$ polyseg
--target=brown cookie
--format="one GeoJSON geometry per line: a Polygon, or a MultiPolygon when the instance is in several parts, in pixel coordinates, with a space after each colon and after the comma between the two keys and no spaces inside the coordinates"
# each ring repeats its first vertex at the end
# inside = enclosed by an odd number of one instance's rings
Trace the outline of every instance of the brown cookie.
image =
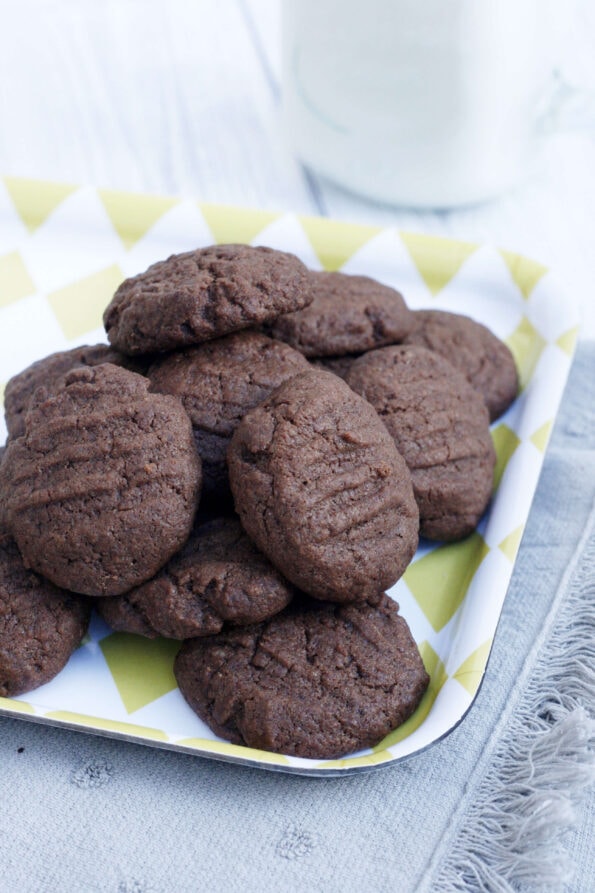
{"type": "Polygon", "coordinates": [[[141,623],[149,629],[169,638],[182,639],[219,633],[225,624],[245,625],[265,620],[285,608],[293,597],[294,589],[256,548],[242,529],[238,521],[232,518],[220,518],[197,527],[186,545],[152,580],[116,599],[102,599],[100,614],[115,628],[147,635],[141,631],[141,623]],[[122,614],[114,618],[113,602],[123,602],[122,614]],[[117,626],[110,622],[111,615],[117,626]]]}
{"type": "MultiPolygon", "coordinates": [[[[6,512],[6,483],[1,473],[0,474],[0,536],[8,531],[6,512]]],[[[3,459],[6,453],[6,446],[2,445],[0,448],[0,470],[2,465],[3,459]]]]}
{"type": "Polygon", "coordinates": [[[232,334],[196,347],[170,354],[152,366],[149,371],[152,391],[172,394],[180,398],[192,422],[197,447],[203,463],[204,489],[207,495],[229,496],[226,452],[233,432],[246,412],[261,402],[281,383],[309,367],[303,355],[281,342],[275,341],[257,332],[246,331],[232,334]]]}
{"type": "Polygon", "coordinates": [[[336,356],[367,351],[385,345],[399,342],[413,329],[414,319],[399,292],[368,277],[351,275],[337,272],[311,272],[313,300],[308,307],[280,317],[270,324],[269,331],[274,337],[287,342],[309,357],[336,356]]]}
{"type": "Polygon", "coordinates": [[[414,712],[430,680],[405,620],[398,613],[398,605],[382,594],[377,604],[340,605],[325,603],[302,603],[261,624],[241,630],[229,630],[215,637],[186,641],[176,659],[174,669],[180,690],[192,708],[218,735],[238,744],[302,757],[324,759],[340,757],[360,749],[373,746],[414,712]]]}
{"type": "Polygon", "coordinates": [[[243,245],[216,245],[177,255],[152,265],[147,271],[125,281],[119,287],[104,314],[104,322],[110,343],[125,353],[133,354],[166,351],[195,344],[274,319],[277,315],[302,308],[311,301],[310,284],[307,268],[294,255],[269,248],[243,245]]]}
{"type": "Polygon", "coordinates": [[[362,354],[345,354],[347,355],[336,357],[318,357],[310,359],[311,365],[317,368],[326,370],[344,379],[355,360],[359,358],[362,354]]]}
{"type": "Polygon", "coordinates": [[[477,525],[491,497],[495,454],[490,433],[488,411],[481,397],[461,374],[439,355],[417,345],[389,347],[367,353],[353,364],[347,376],[347,383],[375,407],[410,469],[420,513],[420,533],[429,539],[456,540],[468,535],[477,525]]]}
{"type": "Polygon", "coordinates": [[[491,422],[497,419],[509,406],[517,396],[519,386],[517,370],[513,356],[507,345],[495,336],[487,327],[464,315],[436,310],[422,310],[414,312],[415,328],[403,342],[425,347],[439,354],[451,363],[483,397],[488,408],[491,422]]]}
{"type": "Polygon", "coordinates": [[[367,600],[393,584],[401,575],[416,550],[419,519],[408,470],[375,410],[332,373],[311,369],[282,384],[268,399],[245,415],[233,435],[228,454],[230,481],[236,508],[245,529],[257,545],[290,581],[312,596],[333,601],[367,600]]]}
{"type": "Polygon", "coordinates": [[[159,634],[150,625],[140,605],[136,603],[136,594],[139,588],[135,588],[121,595],[96,598],[93,602],[93,607],[102,618],[114,631],[130,633],[148,638],[157,638],[159,634]]]}
{"type": "Polygon", "coordinates": [[[178,399],[148,393],[149,382],[141,376],[107,363],[93,368],[77,368],[66,375],[64,388],[45,401],[39,388],[25,419],[26,434],[9,443],[0,471],[6,484],[8,524],[26,564],[63,588],[93,596],[120,594],[152,577],[185,542],[191,529],[200,491],[200,464],[189,420],[178,399]]]}
{"type": "Polygon", "coordinates": [[[111,363],[142,374],[146,371],[148,363],[143,363],[140,358],[135,360],[120,353],[107,345],[99,345],[78,347],[71,350],[52,354],[34,363],[8,381],[4,396],[4,405],[7,430],[11,438],[21,436],[25,429],[24,417],[36,388],[43,386],[48,393],[53,393],[63,383],[64,375],[72,369],[85,366],[93,367],[103,363],[111,363]]]}
{"type": "Polygon", "coordinates": [[[64,666],[72,653],[79,645],[86,631],[90,612],[87,601],[62,590],[25,568],[16,544],[7,534],[0,531],[0,697],[13,697],[36,688],[50,681],[64,666]]]}

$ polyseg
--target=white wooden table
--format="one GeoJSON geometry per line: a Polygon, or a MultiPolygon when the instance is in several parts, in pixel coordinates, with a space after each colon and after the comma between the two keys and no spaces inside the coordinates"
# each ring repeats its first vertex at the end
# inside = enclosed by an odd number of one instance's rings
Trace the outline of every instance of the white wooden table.
{"type": "MultiPolygon", "coordinates": [[[[345,193],[308,172],[293,158],[283,138],[280,120],[280,0],[169,0],[167,4],[152,0],[57,0],[41,3],[37,0],[0,1],[3,12],[0,34],[0,173],[90,183],[107,187],[193,195],[201,200],[308,213],[482,241],[530,255],[556,270],[583,306],[583,337],[595,338],[594,250],[595,222],[595,128],[552,138],[543,158],[521,188],[490,204],[451,212],[417,212],[379,206],[345,193]]],[[[572,83],[595,89],[595,5],[589,0],[566,0],[558,26],[555,57],[572,83]]]]}

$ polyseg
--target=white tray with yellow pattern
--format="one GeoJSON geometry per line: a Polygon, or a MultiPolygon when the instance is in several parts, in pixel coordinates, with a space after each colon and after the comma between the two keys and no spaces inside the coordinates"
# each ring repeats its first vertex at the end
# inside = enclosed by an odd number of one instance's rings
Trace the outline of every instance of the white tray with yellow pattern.
{"type": "MultiPolygon", "coordinates": [[[[492,426],[498,458],[494,499],[477,532],[464,541],[453,545],[422,545],[401,581],[391,591],[413,632],[431,677],[430,687],[413,717],[373,748],[338,760],[319,761],[272,754],[222,742],[192,713],[176,687],[171,665],[179,643],[111,632],[97,617],[92,621],[88,637],[54,681],[15,699],[0,699],[0,713],[253,766],[303,774],[332,775],[364,770],[411,756],[449,733],[470,708],[482,679],[551,430],[568,373],[578,330],[576,311],[547,268],[533,261],[489,246],[315,218],[202,204],[193,200],[133,194],[14,178],[0,179],[0,392],[8,379],[31,362],[54,351],[106,340],[101,325],[102,312],[120,280],[169,255],[215,242],[248,242],[295,252],[309,267],[370,275],[401,290],[411,308],[431,307],[459,311],[484,323],[511,346],[520,371],[523,392],[508,413],[492,426]]],[[[0,444],[6,432],[0,420],[0,444]]]]}

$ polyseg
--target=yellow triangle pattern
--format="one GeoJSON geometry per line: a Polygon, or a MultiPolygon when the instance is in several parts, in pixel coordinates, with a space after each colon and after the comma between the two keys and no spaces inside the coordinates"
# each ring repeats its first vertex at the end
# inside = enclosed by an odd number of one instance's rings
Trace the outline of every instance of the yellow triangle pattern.
{"type": "Polygon", "coordinates": [[[269,225],[281,216],[279,213],[206,203],[201,203],[199,208],[211,232],[214,242],[219,244],[234,243],[250,244],[269,225]]]}
{"type": "Polygon", "coordinates": [[[509,560],[513,563],[518,552],[524,529],[524,525],[520,525],[510,534],[502,540],[498,547],[509,560]]]}
{"type": "Polygon", "coordinates": [[[162,216],[180,201],[176,198],[118,191],[105,189],[98,190],[98,194],[115,229],[126,248],[129,249],[141,239],[162,216]]]}
{"type": "Polygon", "coordinates": [[[331,272],[339,270],[360,248],[381,231],[380,227],[356,224],[315,217],[299,217],[300,222],[318,258],[324,269],[331,272]]]}
{"type": "Polygon", "coordinates": [[[519,374],[520,391],[524,389],[529,382],[546,343],[545,339],[540,335],[525,315],[515,330],[505,341],[513,354],[519,374]]]}
{"type": "Polygon", "coordinates": [[[421,276],[433,296],[443,289],[454,277],[468,258],[476,251],[479,246],[473,243],[415,233],[400,232],[400,237],[407,249],[421,276]]]}
{"type": "Polygon", "coordinates": [[[483,643],[474,651],[470,654],[453,675],[453,678],[457,680],[469,693],[472,697],[476,694],[482,679],[490,652],[492,641],[492,637],[483,643]]]}
{"type": "Polygon", "coordinates": [[[408,566],[403,578],[424,614],[436,632],[440,631],[452,618],[464,599],[475,572],[490,550],[479,533],[475,532],[462,541],[440,546],[408,566]]]}
{"type": "Polygon", "coordinates": [[[173,672],[173,660],[179,649],[180,642],[167,639],[149,639],[127,633],[114,633],[101,640],[100,647],[127,712],[131,713],[162,696],[175,688],[177,684],[173,672]]]}
{"type": "Polygon", "coordinates": [[[53,212],[66,198],[77,190],[77,186],[16,177],[5,177],[3,180],[17,212],[29,231],[32,232],[42,225],[53,212]]]}
{"type": "Polygon", "coordinates": [[[492,438],[496,452],[496,463],[494,471],[494,481],[493,485],[494,491],[499,487],[503,473],[511,457],[521,442],[520,439],[514,431],[503,422],[491,431],[492,438]]]}
{"type": "Polygon", "coordinates": [[[45,714],[46,718],[53,719],[72,725],[81,725],[108,731],[113,731],[125,735],[162,741],[170,741],[169,736],[163,731],[130,723],[107,719],[108,718],[90,716],[69,711],[52,711],[45,714]]]}
{"type": "Polygon", "coordinates": [[[259,762],[266,762],[270,763],[288,765],[290,761],[283,755],[229,743],[202,738],[185,738],[175,742],[179,745],[194,749],[198,749],[202,751],[207,750],[244,759],[252,759],[259,762]]]}
{"type": "Polygon", "coordinates": [[[317,764],[315,768],[332,769],[354,768],[377,765],[394,759],[392,755],[387,749],[358,757],[332,760],[328,760],[317,764]]]}
{"type": "Polygon", "coordinates": [[[530,440],[539,451],[544,452],[545,451],[553,424],[552,419],[546,422],[531,435],[530,440]]]}
{"type": "Polygon", "coordinates": [[[65,335],[70,341],[101,326],[103,312],[110,301],[116,288],[125,277],[118,264],[112,266],[68,285],[48,295],[48,300],[65,335]]]}
{"type": "Polygon", "coordinates": [[[563,333],[555,342],[560,349],[569,356],[573,354],[578,336],[579,330],[579,326],[576,326],[563,333]]]}
{"type": "Polygon", "coordinates": [[[0,308],[35,293],[36,287],[19,253],[15,251],[0,257],[0,308]]]}
{"type": "Polygon", "coordinates": [[[507,265],[513,280],[519,288],[525,299],[528,299],[532,291],[539,281],[548,271],[547,267],[537,262],[518,254],[505,250],[501,250],[500,252],[507,265]]]}
{"type": "Polygon", "coordinates": [[[35,713],[34,709],[32,706],[25,702],[8,698],[0,697],[0,708],[8,709],[11,713],[15,712],[31,714],[35,713]]]}

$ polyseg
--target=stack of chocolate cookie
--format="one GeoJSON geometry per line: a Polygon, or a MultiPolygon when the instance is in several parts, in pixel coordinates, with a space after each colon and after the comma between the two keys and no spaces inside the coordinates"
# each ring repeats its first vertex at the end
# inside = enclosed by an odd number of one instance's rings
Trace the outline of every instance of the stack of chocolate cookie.
{"type": "Polygon", "coordinates": [[[483,326],[454,314],[409,311],[399,293],[368,278],[308,271],[296,257],[273,249],[218,245],[169,258],[121,285],[103,316],[110,345],[77,349],[41,360],[8,382],[4,401],[9,440],[0,468],[0,695],[15,695],[50,680],[82,638],[91,603],[114,629],[185,640],[174,666],[179,685],[189,704],[220,736],[255,747],[315,758],[329,758],[374,745],[415,711],[429,680],[399,607],[383,593],[400,578],[415,552],[419,535],[449,540],[467,535],[476,525],[490,498],[494,457],[488,422],[516,396],[516,369],[507,348],[483,326]]]}

